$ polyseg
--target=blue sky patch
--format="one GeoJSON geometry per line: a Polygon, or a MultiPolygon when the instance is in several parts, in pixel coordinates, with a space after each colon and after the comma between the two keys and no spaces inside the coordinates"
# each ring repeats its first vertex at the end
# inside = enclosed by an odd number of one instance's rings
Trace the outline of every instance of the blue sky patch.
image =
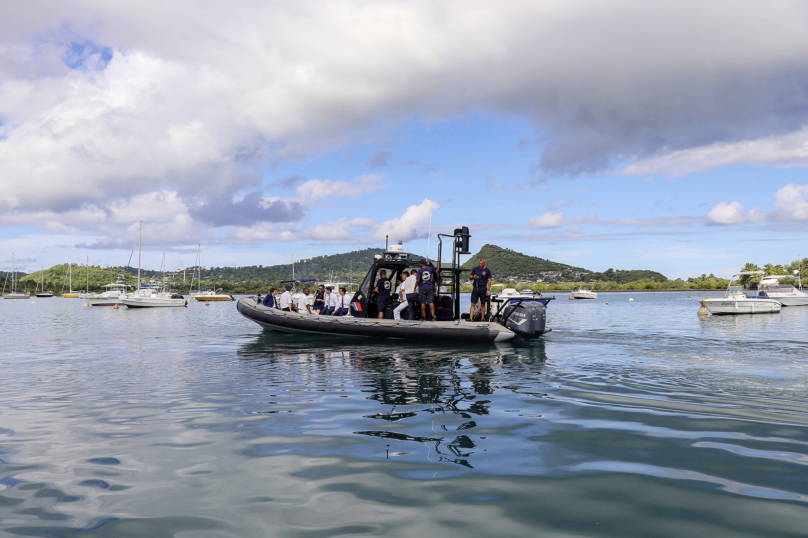
{"type": "Polygon", "coordinates": [[[102,70],[107,66],[113,55],[113,51],[111,47],[105,47],[89,41],[85,42],[73,42],[68,46],[63,58],[64,63],[71,68],[92,71],[102,70]]]}

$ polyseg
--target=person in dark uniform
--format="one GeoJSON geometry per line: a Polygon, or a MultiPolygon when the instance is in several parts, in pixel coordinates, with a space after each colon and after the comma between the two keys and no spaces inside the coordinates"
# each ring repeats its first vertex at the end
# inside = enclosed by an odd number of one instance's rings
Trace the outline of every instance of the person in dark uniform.
{"type": "Polygon", "coordinates": [[[378,293],[377,305],[378,309],[378,319],[384,319],[384,309],[391,301],[391,290],[392,286],[390,280],[386,278],[386,271],[382,270],[380,273],[380,277],[377,281],[376,286],[373,291],[378,293]]]}
{"type": "Polygon", "coordinates": [[[316,292],[315,291],[313,304],[310,308],[318,314],[320,314],[325,308],[325,290],[323,285],[321,284],[316,292]]]}
{"type": "Polygon", "coordinates": [[[486,267],[486,259],[480,258],[478,267],[472,268],[470,278],[473,284],[473,288],[471,298],[471,305],[470,316],[472,320],[474,319],[478,301],[481,305],[481,319],[485,319],[486,311],[486,306],[492,282],[492,271],[486,267]]]}
{"type": "Polygon", "coordinates": [[[427,266],[425,258],[419,261],[420,268],[417,272],[416,278],[416,282],[419,292],[419,299],[421,306],[422,320],[426,320],[426,305],[429,304],[433,321],[435,317],[435,307],[434,302],[435,296],[434,284],[437,278],[437,275],[434,268],[427,266]]]}

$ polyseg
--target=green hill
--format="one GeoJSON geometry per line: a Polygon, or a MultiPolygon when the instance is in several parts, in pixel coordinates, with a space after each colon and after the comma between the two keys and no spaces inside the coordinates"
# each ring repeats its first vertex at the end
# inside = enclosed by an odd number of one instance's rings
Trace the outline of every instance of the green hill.
{"type": "MultiPolygon", "coordinates": [[[[72,285],[74,291],[83,291],[87,286],[87,281],[89,276],[89,288],[91,292],[103,291],[103,286],[116,281],[118,275],[125,272],[125,267],[104,268],[97,266],[92,266],[72,265],[72,285]]],[[[37,271],[20,278],[18,288],[34,292],[40,279],[40,274],[44,272],[44,289],[60,294],[63,290],[67,291],[69,287],[67,276],[68,270],[68,264],[61,264],[42,271],[37,271]]],[[[125,283],[135,288],[137,283],[137,268],[128,267],[126,271],[126,276],[125,283]]],[[[143,279],[157,278],[160,272],[142,270],[141,275],[143,279]]]]}
{"type": "Polygon", "coordinates": [[[587,282],[593,280],[615,282],[621,284],[629,282],[648,280],[662,283],[668,279],[658,272],[647,270],[618,270],[610,269],[602,273],[595,272],[587,269],[556,262],[541,258],[528,255],[509,249],[490,244],[486,244],[462,266],[466,268],[471,268],[477,265],[480,257],[486,258],[487,263],[494,273],[495,280],[515,281],[520,279],[531,280],[541,279],[550,282],[587,282]]]}

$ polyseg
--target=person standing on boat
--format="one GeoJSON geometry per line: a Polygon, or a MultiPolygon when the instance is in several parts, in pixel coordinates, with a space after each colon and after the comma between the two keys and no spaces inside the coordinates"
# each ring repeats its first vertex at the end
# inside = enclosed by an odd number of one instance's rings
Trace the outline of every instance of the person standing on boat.
{"type": "Polygon", "coordinates": [[[378,316],[379,320],[384,318],[384,310],[391,301],[391,291],[392,285],[389,279],[386,278],[386,270],[382,270],[380,273],[380,277],[377,281],[376,286],[373,291],[378,293],[377,304],[378,316]]]}
{"type": "Polygon", "coordinates": [[[486,314],[486,306],[492,283],[492,271],[486,267],[486,259],[480,258],[478,267],[472,268],[470,278],[473,283],[473,288],[471,298],[470,320],[474,319],[477,307],[477,302],[481,303],[481,319],[484,319],[486,314]]]}
{"type": "Polygon", "coordinates": [[[297,311],[300,313],[304,313],[313,314],[312,310],[313,298],[310,294],[310,289],[305,287],[303,291],[303,295],[299,298],[297,306],[297,311]]]}
{"type": "Polygon", "coordinates": [[[282,311],[286,311],[288,312],[292,311],[292,304],[293,302],[291,294],[291,286],[287,285],[284,292],[281,295],[279,299],[279,306],[282,311]]]}
{"type": "Polygon", "coordinates": [[[325,307],[325,293],[324,286],[321,284],[318,289],[315,293],[313,302],[312,309],[316,314],[320,314],[325,307]]]}
{"type": "Polygon", "coordinates": [[[404,281],[404,295],[406,299],[408,310],[408,320],[414,320],[416,308],[418,300],[418,294],[416,285],[417,279],[416,272],[414,269],[404,281]]]}
{"type": "Polygon", "coordinates": [[[396,294],[399,296],[400,303],[394,310],[393,314],[395,320],[400,320],[401,313],[404,309],[408,307],[408,302],[407,298],[405,294],[405,283],[409,278],[409,271],[403,271],[401,275],[401,280],[396,290],[396,294]]]}
{"type": "Polygon", "coordinates": [[[272,287],[269,292],[264,298],[262,302],[264,306],[271,308],[276,308],[275,294],[277,290],[276,288],[272,287]]]}
{"type": "Polygon", "coordinates": [[[338,306],[334,313],[335,316],[345,316],[349,314],[350,308],[350,304],[351,296],[346,295],[346,288],[342,287],[339,290],[338,302],[338,306]]]}
{"type": "Polygon", "coordinates": [[[433,285],[437,278],[437,276],[434,268],[428,267],[425,258],[419,261],[420,268],[417,273],[416,283],[418,287],[419,300],[421,304],[421,308],[422,320],[426,320],[426,305],[429,304],[432,318],[435,319],[435,310],[434,299],[435,297],[433,285]]]}

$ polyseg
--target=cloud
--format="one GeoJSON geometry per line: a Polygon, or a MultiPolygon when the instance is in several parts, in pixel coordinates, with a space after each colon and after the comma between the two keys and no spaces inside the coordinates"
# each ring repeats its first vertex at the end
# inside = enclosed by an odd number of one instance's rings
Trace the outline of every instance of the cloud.
{"type": "Polygon", "coordinates": [[[388,235],[391,242],[412,240],[419,237],[423,237],[428,233],[423,228],[433,214],[440,206],[437,202],[425,198],[419,205],[410,205],[401,217],[388,220],[376,226],[373,231],[372,236],[375,240],[380,241],[385,239],[388,235]]]}
{"type": "Polygon", "coordinates": [[[291,242],[297,240],[297,237],[293,231],[288,229],[278,228],[275,225],[266,223],[259,223],[249,227],[235,227],[230,231],[229,236],[232,240],[242,244],[264,242],[291,242]]]}
{"type": "Polygon", "coordinates": [[[711,209],[707,216],[708,220],[713,224],[728,225],[756,222],[760,222],[766,219],[766,215],[761,213],[755,208],[745,212],[743,210],[743,206],[740,202],[734,201],[729,203],[722,201],[718,201],[711,209]]]}
{"type": "Polygon", "coordinates": [[[372,174],[360,176],[351,181],[309,180],[296,188],[297,193],[308,205],[327,205],[332,198],[354,197],[380,190],[389,186],[382,182],[383,175],[372,174]]]}
{"type": "Polygon", "coordinates": [[[379,151],[374,154],[374,156],[368,161],[368,165],[373,168],[387,167],[391,165],[389,162],[392,157],[391,153],[387,151],[379,151]]]}
{"type": "Polygon", "coordinates": [[[294,222],[300,220],[304,213],[300,202],[275,199],[263,198],[259,192],[251,192],[236,201],[218,198],[207,201],[203,204],[190,210],[191,216],[201,222],[217,227],[232,225],[249,226],[257,222],[294,222]]]}
{"type": "Polygon", "coordinates": [[[540,216],[529,219],[528,223],[528,227],[536,229],[544,229],[557,228],[562,226],[566,223],[563,212],[556,213],[546,213],[540,216]]]}
{"type": "Polygon", "coordinates": [[[571,204],[571,201],[569,197],[562,198],[563,199],[553,203],[547,204],[545,207],[546,210],[551,211],[555,211],[563,207],[571,204]]]}
{"type": "Polygon", "coordinates": [[[776,203],[776,207],[782,212],[782,216],[786,219],[799,221],[808,220],[808,201],[806,201],[806,195],[808,195],[808,185],[797,185],[789,184],[777,190],[775,194],[776,203]]]}
{"type": "Polygon", "coordinates": [[[744,165],[769,166],[808,166],[808,129],[802,129],[793,133],[731,143],[720,142],[695,148],[672,152],[636,162],[622,169],[624,175],[636,175],[659,174],[674,178],[723,166],[744,165]]]}

